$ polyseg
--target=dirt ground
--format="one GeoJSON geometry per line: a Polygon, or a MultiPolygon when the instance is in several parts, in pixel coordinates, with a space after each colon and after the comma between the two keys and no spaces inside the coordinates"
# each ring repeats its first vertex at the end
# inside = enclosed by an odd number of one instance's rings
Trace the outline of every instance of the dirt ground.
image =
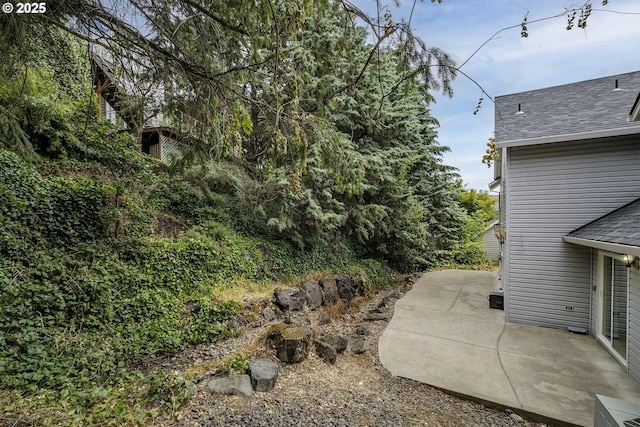
{"type": "MultiPolygon", "coordinates": [[[[521,418],[506,411],[488,408],[480,404],[449,395],[428,385],[391,375],[381,364],[378,358],[378,340],[392,316],[394,303],[411,288],[412,280],[407,280],[403,285],[380,292],[368,298],[360,297],[348,306],[323,307],[315,311],[298,313],[285,319],[283,314],[268,320],[261,316],[243,316],[235,321],[245,329],[243,335],[219,343],[195,347],[170,357],[154,361],[157,367],[164,369],[201,372],[197,393],[188,403],[171,417],[156,422],[160,426],[339,426],[537,426],[542,425],[521,418]],[[335,365],[327,364],[311,352],[308,358],[297,364],[281,364],[281,371],[274,389],[270,392],[256,393],[249,397],[215,395],[208,392],[205,387],[207,380],[219,370],[221,360],[238,353],[275,359],[273,352],[265,347],[262,338],[271,325],[285,320],[309,325],[313,335],[340,334],[350,337],[359,336],[364,338],[364,351],[356,354],[349,348],[338,356],[335,365]]],[[[264,302],[255,302],[246,302],[247,313],[261,312],[254,307],[266,307],[264,302]]]]}

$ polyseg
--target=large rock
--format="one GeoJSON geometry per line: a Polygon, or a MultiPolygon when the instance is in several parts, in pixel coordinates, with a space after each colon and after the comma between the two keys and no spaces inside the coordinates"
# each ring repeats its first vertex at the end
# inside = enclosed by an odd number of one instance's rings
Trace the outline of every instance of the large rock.
{"type": "Polygon", "coordinates": [[[255,391],[260,392],[267,392],[272,390],[275,386],[280,369],[279,365],[274,361],[266,359],[252,359],[249,364],[249,374],[251,379],[251,383],[255,391]]]}
{"type": "Polygon", "coordinates": [[[226,325],[227,329],[232,330],[240,330],[247,326],[251,323],[247,316],[243,314],[238,314],[232,318],[227,321],[226,325]]]}
{"type": "Polygon", "coordinates": [[[337,353],[341,353],[345,351],[347,347],[348,343],[347,337],[340,335],[335,335],[325,334],[323,341],[330,345],[335,349],[337,353]]]}
{"type": "Polygon", "coordinates": [[[323,293],[323,301],[325,305],[329,305],[337,302],[339,298],[338,293],[338,289],[336,283],[335,277],[325,277],[320,280],[319,284],[323,293]]]}
{"type": "Polygon", "coordinates": [[[288,312],[284,319],[285,324],[298,325],[308,327],[311,323],[310,319],[308,315],[302,312],[288,312]]]}
{"type": "Polygon", "coordinates": [[[346,276],[336,276],[336,284],[338,292],[339,297],[344,300],[348,302],[359,296],[361,296],[363,292],[364,283],[361,278],[354,280],[346,276]]]}
{"type": "Polygon", "coordinates": [[[321,311],[318,316],[318,324],[321,325],[326,325],[332,322],[329,314],[327,311],[321,311]]]}
{"type": "Polygon", "coordinates": [[[301,310],[305,301],[305,292],[298,288],[287,288],[283,289],[275,289],[274,294],[276,304],[286,311],[297,310],[301,310]]]}
{"type": "Polygon", "coordinates": [[[292,325],[280,324],[274,326],[268,331],[267,342],[272,344],[275,348],[277,358],[286,363],[297,363],[303,361],[309,354],[311,338],[309,329],[298,325],[292,325]]]}
{"type": "Polygon", "coordinates": [[[352,279],[352,289],[353,289],[356,296],[361,296],[364,294],[365,286],[365,280],[363,276],[358,275],[353,278],[352,279]]]}
{"type": "Polygon", "coordinates": [[[206,387],[209,392],[217,394],[247,396],[251,396],[253,392],[253,389],[249,375],[244,374],[242,375],[238,375],[226,378],[218,378],[210,380],[207,384],[206,387]]]}
{"type": "Polygon", "coordinates": [[[350,351],[355,354],[360,354],[365,352],[366,351],[365,346],[365,337],[360,335],[352,338],[349,340],[349,344],[348,346],[350,351]]]}
{"type": "Polygon", "coordinates": [[[299,286],[305,293],[307,306],[312,310],[317,308],[321,306],[323,302],[323,295],[319,283],[314,281],[305,281],[299,286]]]}
{"type": "Polygon", "coordinates": [[[389,320],[390,315],[384,312],[382,312],[378,309],[374,309],[369,312],[363,320],[366,321],[370,322],[377,321],[384,321],[389,320]]]}
{"type": "Polygon", "coordinates": [[[327,343],[319,340],[314,340],[314,345],[316,354],[325,362],[331,364],[335,364],[337,357],[337,352],[335,348],[327,343]]]}
{"type": "Polygon", "coordinates": [[[267,306],[262,310],[261,314],[263,318],[266,322],[269,322],[277,318],[277,314],[275,310],[271,307],[267,306]]]}

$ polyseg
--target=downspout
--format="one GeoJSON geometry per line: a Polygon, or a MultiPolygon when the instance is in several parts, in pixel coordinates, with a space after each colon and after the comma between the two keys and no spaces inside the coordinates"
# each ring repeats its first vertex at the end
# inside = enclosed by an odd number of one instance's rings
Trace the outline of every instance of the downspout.
{"type": "Polygon", "coordinates": [[[593,281],[593,248],[590,248],[590,279],[589,288],[590,292],[589,309],[589,334],[594,336],[592,329],[593,309],[593,301],[594,297],[593,292],[594,288],[593,281]]]}
{"type": "MultiPolygon", "coordinates": [[[[502,257],[503,251],[503,242],[498,238],[499,247],[498,258],[498,279],[500,282],[500,290],[503,290],[502,281],[502,271],[503,255],[502,257]]],[[[500,219],[501,207],[501,199],[500,194],[502,190],[498,191],[493,190],[489,190],[489,191],[498,195],[498,226],[502,226],[500,219]]],[[[494,234],[496,233],[494,225],[494,234]]]]}

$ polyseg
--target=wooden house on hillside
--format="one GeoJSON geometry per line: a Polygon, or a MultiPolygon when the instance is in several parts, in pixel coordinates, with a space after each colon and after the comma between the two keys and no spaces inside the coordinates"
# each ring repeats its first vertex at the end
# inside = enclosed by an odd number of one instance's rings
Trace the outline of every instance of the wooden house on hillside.
{"type": "MultiPolygon", "coordinates": [[[[150,112],[148,107],[135,108],[132,101],[131,90],[127,91],[126,84],[114,74],[114,66],[102,56],[95,52],[91,52],[91,60],[94,89],[98,95],[99,117],[139,137],[141,151],[158,159],[169,162],[174,158],[181,156],[184,144],[188,143],[188,138],[181,137],[178,131],[166,122],[158,111],[150,112]]],[[[157,98],[162,98],[161,93],[156,90],[157,98]]],[[[156,103],[161,103],[163,99],[156,99],[156,103]]]]}

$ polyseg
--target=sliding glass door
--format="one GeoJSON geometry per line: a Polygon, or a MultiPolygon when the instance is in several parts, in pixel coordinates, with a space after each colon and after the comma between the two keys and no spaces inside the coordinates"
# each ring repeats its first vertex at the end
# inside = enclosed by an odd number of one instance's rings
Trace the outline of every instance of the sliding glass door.
{"type": "Polygon", "coordinates": [[[602,268],[600,300],[601,304],[600,327],[600,337],[620,359],[626,362],[627,356],[627,334],[628,302],[628,272],[626,266],[615,256],[603,255],[601,261],[602,268]]]}

